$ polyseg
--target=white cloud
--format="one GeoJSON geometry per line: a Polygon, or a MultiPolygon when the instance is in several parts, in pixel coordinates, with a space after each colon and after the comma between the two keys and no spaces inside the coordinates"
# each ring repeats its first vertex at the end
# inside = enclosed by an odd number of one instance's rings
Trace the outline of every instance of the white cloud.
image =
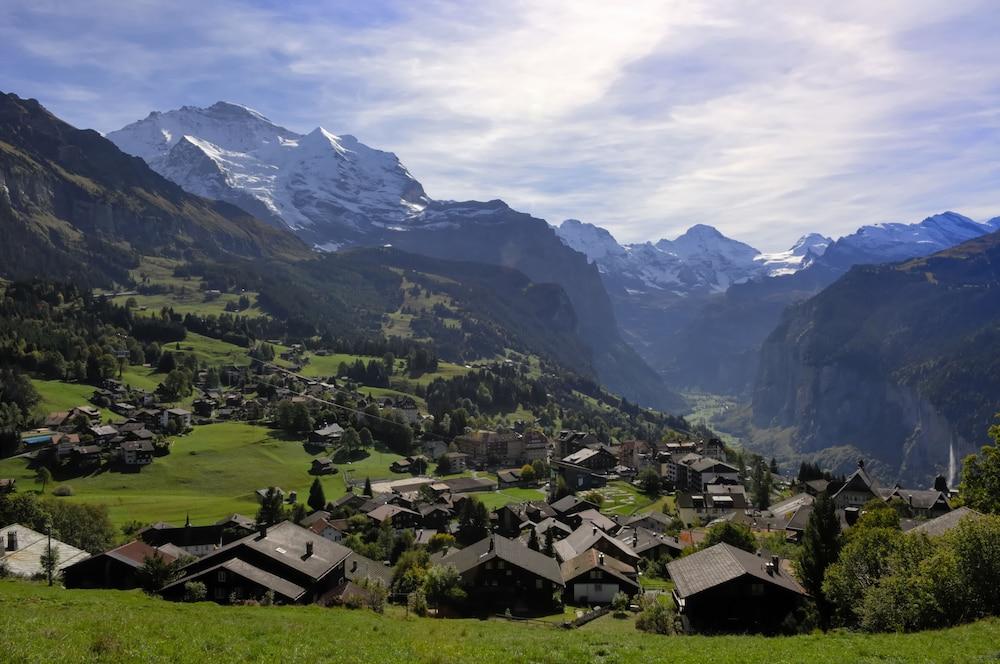
{"type": "Polygon", "coordinates": [[[514,206],[555,222],[571,216],[608,226],[620,240],[635,241],[674,235],[693,223],[707,223],[763,249],[783,248],[807,231],[843,234],[866,222],[914,219],[949,207],[977,215],[1000,214],[996,185],[1000,61],[995,30],[999,21],[989,4],[956,2],[735,3],[633,0],[625,4],[575,0],[537,2],[368,4],[364,16],[339,2],[296,13],[224,3],[103,3],[77,8],[35,2],[15,10],[0,32],[0,56],[15,57],[26,65],[9,82],[74,122],[108,131],[156,109],[228,99],[258,108],[277,121],[303,131],[320,124],[397,153],[432,195],[443,198],[503,198],[514,206]],[[77,28],[88,17],[94,28],[83,34],[77,28]]]}

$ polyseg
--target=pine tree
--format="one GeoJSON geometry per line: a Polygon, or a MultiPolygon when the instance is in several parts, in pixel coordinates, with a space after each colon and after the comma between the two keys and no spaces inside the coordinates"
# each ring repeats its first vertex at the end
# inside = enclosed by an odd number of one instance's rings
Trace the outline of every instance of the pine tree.
{"type": "Polygon", "coordinates": [[[828,567],[838,560],[841,545],[840,526],[834,502],[826,493],[822,493],[816,499],[805,530],[797,564],[798,575],[804,587],[815,599],[820,616],[821,626],[825,627],[829,624],[830,606],[823,592],[823,583],[828,567]]]}
{"type": "Polygon", "coordinates": [[[319,478],[317,476],[314,480],[311,486],[307,503],[312,510],[317,511],[324,509],[326,501],[324,490],[319,478]]]}
{"type": "Polygon", "coordinates": [[[546,530],[545,535],[543,552],[550,557],[554,555],[554,537],[553,530],[551,527],[546,530]]]}
{"type": "Polygon", "coordinates": [[[370,478],[366,477],[363,489],[362,494],[369,497],[373,496],[372,488],[370,478]]]}
{"type": "Polygon", "coordinates": [[[539,543],[537,533],[533,527],[530,532],[529,539],[527,544],[528,548],[534,551],[539,551],[539,543]]]}

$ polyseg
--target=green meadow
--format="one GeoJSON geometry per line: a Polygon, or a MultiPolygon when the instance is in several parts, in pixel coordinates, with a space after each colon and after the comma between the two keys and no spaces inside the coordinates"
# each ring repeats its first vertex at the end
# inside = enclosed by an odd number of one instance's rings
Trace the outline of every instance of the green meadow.
{"type": "Polygon", "coordinates": [[[951,629],[910,634],[865,634],[845,632],[785,637],[738,636],[659,636],[636,632],[631,621],[605,616],[577,630],[565,630],[554,622],[417,618],[391,606],[384,616],[361,609],[306,607],[222,607],[210,603],[182,604],[147,597],[138,592],[67,590],[38,583],[0,580],[0,661],[28,664],[58,661],[64,664],[99,662],[117,663],[236,662],[379,662],[384,664],[511,663],[574,664],[597,662],[608,664],[645,663],[712,664],[799,663],[823,664],[894,663],[955,663],[996,661],[1000,654],[1000,620],[990,619],[951,629]]]}

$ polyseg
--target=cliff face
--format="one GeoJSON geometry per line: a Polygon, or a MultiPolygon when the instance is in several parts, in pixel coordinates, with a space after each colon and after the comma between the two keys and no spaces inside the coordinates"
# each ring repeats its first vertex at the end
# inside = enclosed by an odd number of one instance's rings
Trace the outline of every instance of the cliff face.
{"type": "Polygon", "coordinates": [[[194,197],[151,171],[141,160],[124,154],[96,132],[76,129],[52,116],[35,101],[0,94],[0,221],[9,240],[0,251],[3,275],[13,277],[28,276],[42,272],[54,278],[86,278],[86,282],[127,282],[127,270],[135,266],[138,254],[163,254],[186,258],[227,254],[254,258],[271,256],[306,257],[306,247],[290,233],[267,226],[234,206],[194,197]]]}
{"type": "Polygon", "coordinates": [[[882,463],[888,478],[922,483],[947,470],[951,448],[959,457],[981,446],[994,412],[1000,409],[1000,279],[1000,237],[993,234],[930,257],[891,266],[856,268],[818,295],[790,309],[782,322],[764,343],[753,393],[753,424],[760,429],[793,427],[792,445],[798,453],[807,454],[846,445],[882,463]]]}

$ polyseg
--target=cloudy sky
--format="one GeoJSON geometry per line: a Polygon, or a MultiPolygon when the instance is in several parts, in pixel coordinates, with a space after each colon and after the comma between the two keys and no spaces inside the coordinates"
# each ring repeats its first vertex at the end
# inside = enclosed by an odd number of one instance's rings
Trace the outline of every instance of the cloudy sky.
{"type": "Polygon", "coordinates": [[[282,2],[97,0],[85,3],[3,0],[0,30],[0,90],[36,98],[72,124],[108,132],[155,111],[225,100],[248,105],[293,130],[308,131],[318,125],[396,153],[435,199],[502,199],[553,223],[571,216],[608,227],[621,242],[673,237],[693,223],[706,223],[764,250],[782,249],[808,230],[839,236],[866,222],[913,221],[948,208],[980,219],[1000,214],[1000,14],[992,2],[893,1],[783,2],[550,0],[447,2],[312,2],[289,11],[282,2]]]}

